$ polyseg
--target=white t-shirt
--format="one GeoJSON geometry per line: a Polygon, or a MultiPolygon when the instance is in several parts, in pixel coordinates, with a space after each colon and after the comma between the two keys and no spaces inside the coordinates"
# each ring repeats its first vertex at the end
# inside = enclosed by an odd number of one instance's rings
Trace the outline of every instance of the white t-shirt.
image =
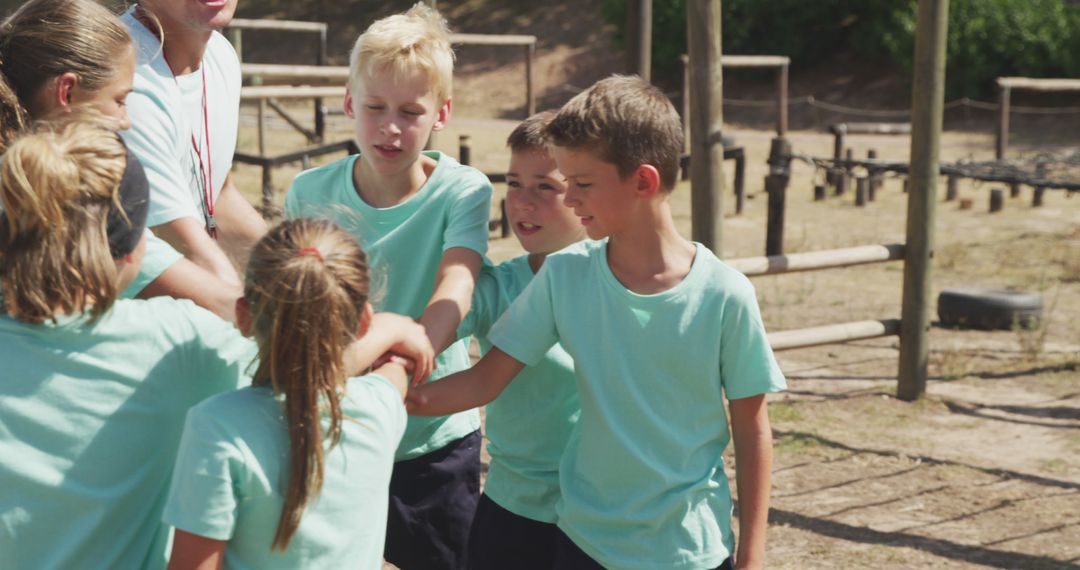
{"type": "Polygon", "coordinates": [[[133,127],[122,134],[127,145],[143,164],[150,184],[151,204],[147,223],[151,227],[188,217],[205,222],[204,210],[203,172],[210,172],[212,201],[217,199],[231,167],[237,138],[241,81],[239,61],[233,48],[221,34],[214,32],[210,39],[200,68],[183,76],[175,77],[165,60],[159,39],[133,16],[134,7],[120,17],[132,34],[136,50],[136,68],[133,91],[127,98],[127,106],[133,127]],[[209,126],[209,146],[204,126],[209,126]],[[206,117],[204,117],[204,85],[206,117]]]}

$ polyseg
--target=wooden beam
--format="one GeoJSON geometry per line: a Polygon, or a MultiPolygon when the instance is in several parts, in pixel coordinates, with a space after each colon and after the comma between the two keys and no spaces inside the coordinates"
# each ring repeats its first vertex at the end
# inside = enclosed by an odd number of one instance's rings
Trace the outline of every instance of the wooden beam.
{"type": "Polygon", "coordinates": [[[344,66],[273,64],[264,64],[242,63],[241,68],[242,77],[261,77],[263,81],[286,80],[320,80],[344,82],[349,79],[349,67],[344,66]]]}
{"type": "Polygon", "coordinates": [[[329,98],[345,97],[345,85],[341,86],[246,86],[241,88],[241,100],[245,101],[269,98],[280,99],[307,99],[324,97],[329,98]]]}
{"type": "Polygon", "coordinates": [[[754,55],[725,55],[723,59],[722,66],[728,68],[770,68],[781,67],[790,65],[790,58],[786,56],[754,55]]]}
{"type": "Polygon", "coordinates": [[[940,167],[940,141],[943,122],[948,0],[919,0],[917,10],[917,24],[912,96],[912,132],[910,150],[911,163],[906,225],[906,250],[903,285],[901,340],[897,395],[901,399],[910,401],[921,398],[925,392],[928,373],[928,353],[930,310],[932,303],[932,257],[934,250],[935,209],[940,167]]]}
{"type": "Polygon", "coordinates": [[[900,331],[900,321],[895,319],[860,321],[786,331],[768,333],[768,338],[770,345],[774,351],[778,351],[874,338],[897,335],[900,331]]]}
{"type": "Polygon", "coordinates": [[[489,34],[453,33],[449,35],[452,44],[479,45],[506,46],[517,45],[527,45],[536,43],[536,36],[531,35],[489,34]]]}
{"type": "Polygon", "coordinates": [[[1051,92],[1060,91],[1080,91],[1080,79],[1052,78],[1001,77],[997,79],[997,86],[1004,88],[1019,89],[1033,91],[1051,92]]]}
{"type": "Polygon", "coordinates": [[[228,25],[229,28],[252,30],[269,30],[286,31],[309,32],[318,32],[328,29],[328,24],[320,22],[282,20],[256,19],[249,19],[233,18],[228,25]]]}
{"type": "Polygon", "coordinates": [[[845,267],[904,259],[904,244],[883,244],[789,254],[785,255],[741,258],[726,260],[727,264],[748,276],[755,276],[788,273],[845,267]]]}
{"type": "Polygon", "coordinates": [[[724,152],[722,138],[722,53],[721,30],[721,0],[687,0],[687,9],[690,79],[690,108],[691,140],[690,153],[694,158],[691,162],[692,238],[719,254],[722,250],[723,190],[724,180],[722,166],[724,152]]]}

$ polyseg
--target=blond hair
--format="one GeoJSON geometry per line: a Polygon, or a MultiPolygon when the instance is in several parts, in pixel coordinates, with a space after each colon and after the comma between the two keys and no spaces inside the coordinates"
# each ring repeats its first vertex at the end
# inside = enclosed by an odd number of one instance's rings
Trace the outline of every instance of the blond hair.
{"type": "Polygon", "coordinates": [[[29,124],[31,115],[39,115],[41,111],[32,107],[47,81],[68,72],[76,73],[81,87],[89,91],[100,89],[114,78],[116,71],[114,63],[123,50],[132,45],[132,39],[124,25],[114,14],[93,0],[28,0],[0,25],[0,151],[29,124]]]}
{"type": "Polygon", "coordinates": [[[451,45],[447,22],[436,10],[419,2],[405,13],[393,15],[374,22],[357,40],[350,54],[350,85],[354,92],[362,80],[369,79],[376,73],[388,73],[394,82],[421,73],[426,76],[440,104],[451,96],[454,55],[451,45]]]}
{"type": "Polygon", "coordinates": [[[683,136],[679,117],[674,107],[664,93],[639,77],[614,75],[596,83],[567,102],[551,121],[545,131],[552,145],[566,148],[587,150],[602,160],[614,164],[621,177],[629,176],[642,164],[652,165],[660,172],[661,190],[669,192],[675,187],[680,157],[683,147],[683,136]]]}
{"type": "Polygon", "coordinates": [[[4,208],[0,220],[0,278],[3,288],[4,304],[8,314],[23,321],[38,324],[61,314],[72,314],[88,308],[93,319],[109,310],[117,295],[118,274],[108,241],[107,220],[110,207],[119,206],[119,186],[127,164],[125,147],[115,132],[91,122],[72,122],[62,125],[45,125],[13,142],[0,163],[0,199],[4,208]]]}
{"type": "Polygon", "coordinates": [[[282,222],[259,241],[252,251],[247,268],[244,296],[252,310],[255,334],[259,347],[259,364],[254,376],[253,384],[271,386],[275,394],[284,395],[285,416],[290,443],[288,487],[272,548],[285,550],[298,527],[307,501],[320,490],[323,481],[324,439],[328,436],[331,447],[340,441],[342,416],[339,391],[346,379],[344,360],[346,347],[358,334],[365,314],[369,283],[366,255],[353,236],[326,220],[296,219],[282,222]],[[329,416],[328,434],[322,432],[321,419],[324,410],[329,416]]]}
{"type": "Polygon", "coordinates": [[[507,146],[514,152],[547,152],[547,136],[545,132],[548,124],[555,115],[555,111],[545,110],[532,115],[517,125],[507,139],[507,146]]]}

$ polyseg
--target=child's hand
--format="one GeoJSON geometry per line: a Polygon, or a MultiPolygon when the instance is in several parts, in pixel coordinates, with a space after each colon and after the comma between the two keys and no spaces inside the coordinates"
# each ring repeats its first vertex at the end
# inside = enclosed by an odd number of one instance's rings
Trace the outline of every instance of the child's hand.
{"type": "Polygon", "coordinates": [[[389,351],[412,361],[412,376],[413,384],[417,385],[427,379],[434,367],[434,350],[423,327],[411,319],[397,314],[383,312],[374,314],[371,324],[371,329],[378,331],[393,340],[389,351]]]}
{"type": "Polygon", "coordinates": [[[427,398],[419,391],[413,388],[410,388],[405,397],[405,403],[406,409],[409,414],[413,414],[416,410],[421,408],[427,404],[427,398]]]}

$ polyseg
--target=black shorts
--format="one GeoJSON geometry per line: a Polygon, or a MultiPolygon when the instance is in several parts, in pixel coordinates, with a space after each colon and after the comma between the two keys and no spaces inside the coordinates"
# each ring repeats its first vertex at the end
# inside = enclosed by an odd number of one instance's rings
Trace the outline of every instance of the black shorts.
{"type": "MultiPolygon", "coordinates": [[[[584,552],[564,533],[560,529],[557,539],[557,550],[554,568],[561,570],[603,570],[605,568],[584,552]]],[[[733,570],[732,559],[728,558],[713,570],[733,570]]]]}
{"type": "Polygon", "coordinates": [[[465,568],[468,536],[480,494],[480,463],[481,433],[477,431],[423,456],[395,463],[390,484],[389,509],[384,559],[404,570],[459,570],[465,568]]]}
{"type": "Polygon", "coordinates": [[[500,506],[485,495],[481,495],[469,538],[468,563],[469,570],[549,570],[554,567],[557,536],[561,533],[554,523],[546,523],[518,515],[500,506]]]}

